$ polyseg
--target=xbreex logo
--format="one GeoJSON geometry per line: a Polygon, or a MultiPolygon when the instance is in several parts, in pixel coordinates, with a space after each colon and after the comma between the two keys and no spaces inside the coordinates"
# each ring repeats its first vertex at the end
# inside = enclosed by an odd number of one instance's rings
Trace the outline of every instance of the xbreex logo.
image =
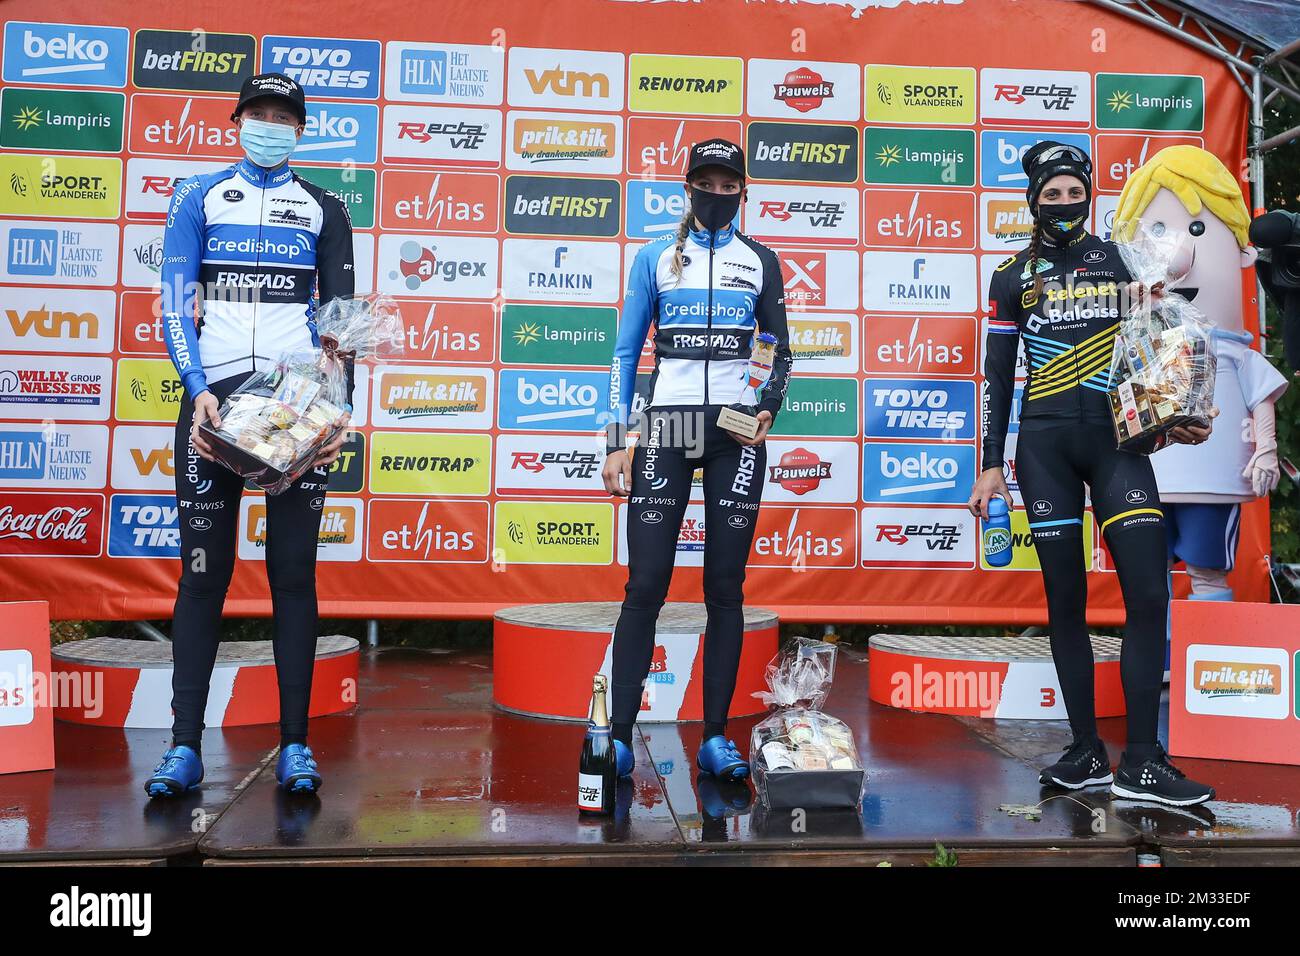
{"type": "Polygon", "coordinates": [[[63,151],[67,150],[117,152],[121,151],[125,108],[125,94],[88,91],[52,90],[7,87],[0,94],[0,146],[12,148],[63,151]]]}
{"type": "Polygon", "coordinates": [[[772,180],[853,183],[858,179],[858,134],[856,126],[823,124],[754,122],[750,124],[748,132],[749,173],[752,177],[772,180]]]}
{"type": "Polygon", "coordinates": [[[483,232],[495,232],[497,228],[496,212],[500,187],[499,177],[489,174],[395,170],[385,170],[383,174],[383,206],[380,224],[385,228],[403,229],[412,227],[437,231],[448,230],[483,232]]]}
{"type": "Polygon", "coordinates": [[[984,130],[980,138],[980,181],[982,186],[997,189],[1023,189],[1028,186],[1028,180],[1021,164],[1024,154],[1037,143],[1049,139],[1080,148],[1086,153],[1092,154],[1090,138],[1087,134],[1060,132],[1025,132],[1006,130],[984,130]]]}
{"type": "Polygon", "coordinates": [[[321,97],[377,99],[379,91],[380,45],[379,41],[278,36],[265,36],[262,41],[262,69],[267,72],[277,72],[289,76],[301,86],[306,97],[321,97]]]}
{"type": "Polygon", "coordinates": [[[630,180],[627,184],[627,216],[626,235],[633,239],[652,239],[671,232],[677,227],[686,211],[687,201],[685,193],[678,182],[647,180],[630,180]]]}
{"type": "Polygon", "coordinates": [[[769,466],[768,479],[772,482],[797,495],[807,494],[818,489],[822,481],[831,479],[831,463],[823,460],[815,453],[801,446],[783,454],[778,464],[769,466]]]}
{"type": "Polygon", "coordinates": [[[239,153],[238,130],[229,122],[230,100],[207,97],[184,97],[137,93],[132,96],[130,152],[171,155],[233,157],[239,153]]]}
{"type": "Polygon", "coordinates": [[[191,90],[217,92],[238,92],[244,79],[254,74],[256,43],[252,35],[219,33],[202,31],[138,30],[136,34],[133,62],[133,84],[140,88],[191,90]]]}
{"type": "Polygon", "coordinates": [[[500,104],[503,98],[504,63],[502,49],[488,45],[456,45],[425,43],[410,43],[390,41],[387,45],[385,76],[385,96],[391,100],[414,100],[493,105],[500,104]]]}
{"type": "Polygon", "coordinates": [[[378,146],[378,107],[372,104],[357,104],[326,102],[308,102],[304,132],[294,152],[295,159],[310,162],[348,162],[364,165],[375,162],[378,146]]]}
{"type": "Polygon", "coordinates": [[[867,371],[894,373],[905,371],[929,374],[972,374],[974,370],[976,327],[974,322],[968,319],[872,316],[867,323],[866,361],[867,371]]]}
{"type": "Polygon", "coordinates": [[[800,67],[789,72],[781,82],[774,84],[774,98],[800,113],[808,113],[821,107],[826,100],[834,97],[834,83],[826,80],[820,73],[808,67],[800,67]]]}
{"type": "Polygon", "coordinates": [[[787,303],[809,307],[823,306],[827,304],[826,292],[827,258],[825,253],[781,252],[779,256],[785,280],[784,287],[787,303]]]}
{"type": "Polygon", "coordinates": [[[567,371],[549,372],[541,370],[503,370],[500,375],[499,427],[507,429],[524,429],[558,431],[573,431],[594,428],[598,423],[598,415],[608,408],[608,375],[604,373],[567,371]]]}
{"type": "Polygon", "coordinates": [[[936,247],[969,249],[974,247],[975,202],[973,194],[965,192],[879,190],[867,189],[864,194],[864,225],[867,245],[901,248],[918,247],[936,247]]]}
{"type": "Polygon", "coordinates": [[[180,553],[180,534],[177,505],[174,498],[163,495],[113,495],[111,501],[111,519],[107,552],[113,557],[178,558],[180,553]]]}
{"type": "Polygon", "coordinates": [[[612,237],[618,234],[621,217],[620,203],[621,189],[618,180],[529,176],[514,175],[506,179],[505,212],[506,232],[514,234],[566,235],[612,237]]]}
{"type": "Polygon", "coordinates": [[[116,87],[125,86],[130,33],[126,28],[11,21],[5,24],[3,67],[3,80],[7,83],[116,87]]]}
{"type": "Polygon", "coordinates": [[[965,502],[974,479],[975,455],[974,445],[912,444],[867,442],[864,446],[864,501],[890,503],[903,501],[933,504],[957,504],[965,502]]]}
{"type": "Polygon", "coordinates": [[[371,561],[461,562],[486,561],[487,505],[481,502],[436,502],[389,499],[370,501],[367,559],[371,561]]]}
{"type": "Polygon", "coordinates": [[[864,381],[865,425],[867,437],[960,440],[975,439],[974,422],[975,384],[971,382],[946,382],[909,379],[892,380],[868,379],[864,381]]]}

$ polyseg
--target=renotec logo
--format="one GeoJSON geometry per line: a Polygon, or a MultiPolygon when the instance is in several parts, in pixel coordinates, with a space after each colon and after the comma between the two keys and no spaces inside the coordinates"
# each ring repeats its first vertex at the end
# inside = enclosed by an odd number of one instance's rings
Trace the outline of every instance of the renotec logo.
{"type": "Polygon", "coordinates": [[[1205,698],[1237,697],[1242,698],[1275,698],[1282,692],[1283,678],[1281,667],[1275,664],[1204,660],[1196,659],[1193,664],[1193,687],[1198,694],[1205,698]]]}
{"type": "Polygon", "coordinates": [[[148,936],[151,932],[151,893],[105,892],[84,892],[74,884],[67,893],[56,893],[51,896],[50,926],[60,928],[97,927],[129,927],[135,937],[148,936]]]}

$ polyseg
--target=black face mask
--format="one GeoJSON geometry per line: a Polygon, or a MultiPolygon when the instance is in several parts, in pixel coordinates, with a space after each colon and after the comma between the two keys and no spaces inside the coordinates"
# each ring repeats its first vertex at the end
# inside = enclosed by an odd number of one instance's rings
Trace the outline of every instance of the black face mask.
{"type": "Polygon", "coordinates": [[[715,232],[724,228],[732,222],[738,212],[741,200],[741,192],[727,194],[709,192],[696,187],[691,187],[691,206],[693,215],[709,232],[715,232]]]}
{"type": "Polygon", "coordinates": [[[1038,204],[1038,220],[1052,242],[1068,241],[1079,235],[1085,227],[1090,203],[1086,200],[1080,202],[1065,204],[1038,204]]]}

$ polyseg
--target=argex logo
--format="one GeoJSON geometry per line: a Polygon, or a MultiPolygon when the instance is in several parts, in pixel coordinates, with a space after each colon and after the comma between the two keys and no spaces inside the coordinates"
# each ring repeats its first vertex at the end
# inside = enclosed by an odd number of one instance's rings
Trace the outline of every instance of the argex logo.
{"type": "Polygon", "coordinates": [[[130,35],[125,28],[17,21],[11,21],[5,24],[3,55],[3,80],[7,83],[80,86],[124,87],[130,35]]]}
{"type": "Polygon", "coordinates": [[[200,31],[139,30],[136,35],[133,64],[133,84],[141,88],[189,91],[238,92],[244,80],[255,71],[256,43],[253,36],[245,34],[229,34],[200,31]]]}
{"type": "Polygon", "coordinates": [[[372,40],[329,39],[283,36],[265,36],[262,41],[262,71],[283,73],[299,83],[306,97],[324,97],[376,99],[379,91],[380,43],[372,40]]]}

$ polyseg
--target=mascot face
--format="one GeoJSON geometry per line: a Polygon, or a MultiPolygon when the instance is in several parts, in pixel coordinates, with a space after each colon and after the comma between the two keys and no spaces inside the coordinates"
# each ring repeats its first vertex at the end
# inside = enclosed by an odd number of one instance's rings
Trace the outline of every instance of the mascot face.
{"type": "Polygon", "coordinates": [[[1242,270],[1253,266],[1257,253],[1254,247],[1240,248],[1234,233],[1205,206],[1197,215],[1190,214],[1176,195],[1168,189],[1161,187],[1141,215],[1142,220],[1157,233],[1163,228],[1166,233],[1185,233],[1190,237],[1192,252],[1191,269],[1172,289],[1193,302],[1212,325],[1231,331],[1242,331],[1242,270]]]}

